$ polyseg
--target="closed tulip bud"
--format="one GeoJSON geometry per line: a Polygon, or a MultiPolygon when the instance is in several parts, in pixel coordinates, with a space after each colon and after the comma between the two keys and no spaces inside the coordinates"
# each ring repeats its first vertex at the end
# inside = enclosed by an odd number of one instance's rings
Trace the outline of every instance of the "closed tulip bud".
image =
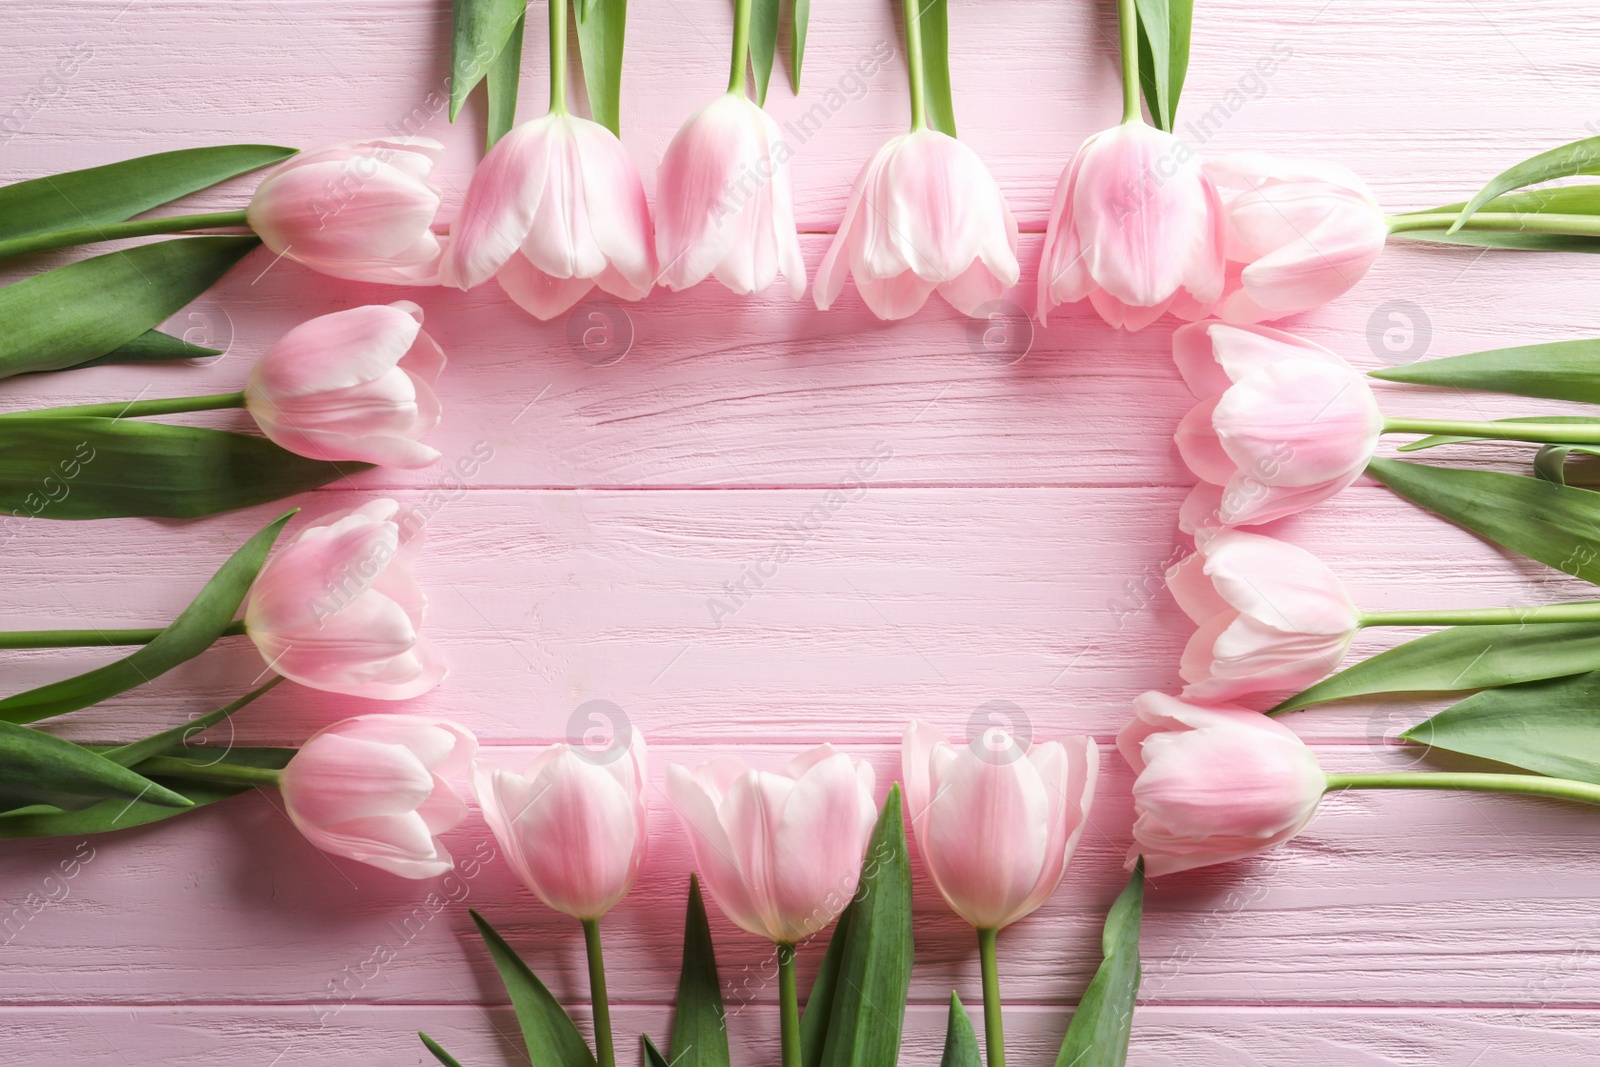
{"type": "Polygon", "coordinates": [[[1191,147],[1172,135],[1133,119],[1088,138],[1060,179],[1048,223],[1038,284],[1038,317],[1042,323],[1054,306],[1087,298],[1107,324],[1131,331],[1142,329],[1170,310],[1184,318],[1201,319],[1222,293],[1226,228],[1219,197],[1191,147]]]}
{"type": "Polygon", "coordinates": [[[356,696],[394,700],[411,698],[434,688],[448,672],[442,656],[419,632],[427,600],[410,574],[410,564],[422,538],[414,523],[398,521],[399,504],[382,498],[352,510],[329,515],[303,529],[294,539],[278,549],[262,568],[250,592],[243,618],[246,632],[272,670],[311,688],[356,696]]]}
{"type": "Polygon", "coordinates": [[[1118,736],[1119,750],[1137,774],[1133,789],[1135,820],[1129,864],[1142,854],[1148,874],[1159,876],[1257,854],[1293,838],[1311,821],[1328,781],[1310,749],[1288,728],[1261,713],[1227,705],[1206,707],[1149,691],[1134,701],[1136,717],[1118,736]]]}
{"type": "Polygon", "coordinates": [[[1016,224],[995,181],[974,151],[954,138],[927,128],[891,140],[868,162],[854,184],[845,217],[818,273],[813,293],[819,309],[827,309],[838,297],[849,273],[867,306],[881,319],[901,319],[919,310],[935,289],[960,312],[972,316],[1001,297],[1018,279],[1016,224]]]}
{"type": "Polygon", "coordinates": [[[719,758],[692,770],[676,764],[667,768],[667,794],[690,838],[697,867],[712,896],[729,918],[746,931],[791,946],[819,932],[835,919],[856,893],[865,852],[878,814],[872,796],[874,777],[871,767],[823,744],[800,755],[779,773],[749,770],[733,758],[719,758]]]}
{"type": "Polygon", "coordinates": [[[432,228],[441,205],[440,193],[426,182],[443,152],[443,144],[427,138],[400,137],[348,142],[296,155],[270,172],[258,187],[247,209],[247,223],[271,250],[327,275],[350,280],[415,285],[436,284],[442,247],[432,228]]]}
{"type": "Polygon", "coordinates": [[[1235,701],[1252,694],[1299,690],[1337,668],[1361,624],[1361,615],[1336,575],[1309,551],[1273,538],[1229,529],[1200,541],[1200,551],[1168,570],[1166,582],[1178,603],[1199,628],[1186,647],[1182,662],[1186,698],[1204,701],[1235,701]]]}
{"type": "Polygon", "coordinates": [[[389,305],[369,305],[316,317],[290,330],[261,357],[251,371],[244,393],[245,405],[266,437],[293,453],[321,460],[362,462],[417,469],[437,461],[439,453],[418,439],[438,424],[442,410],[432,387],[447,362],[441,349],[420,327],[423,313],[417,305],[404,301],[389,305]]]}
{"type": "MultiPolygon", "coordinates": [[[[1359,477],[1372,456],[1385,422],[1365,378],[1330,351],[1286,333],[1264,327],[1202,322],[1181,327],[1173,336],[1174,358],[1185,381],[1201,401],[1180,423],[1175,439],[1185,463],[1202,481],[1221,488],[1215,520],[1220,525],[1257,525],[1298,512],[1339,492],[1359,477]]],[[[1200,523],[1191,511],[1186,523],[1200,523]]]]}
{"type": "Polygon", "coordinates": [[[656,272],[650,215],[638,170],[620,140],[601,124],[554,111],[544,117],[521,124],[496,143],[476,169],[453,227],[442,280],[465,290],[494,277],[517,304],[543,321],[570,309],[595,286],[622,299],[639,300],[651,290],[656,272]]]}
{"type": "Polygon", "coordinates": [[[627,739],[597,755],[566,743],[549,746],[516,763],[480,758],[473,765],[474,789],[481,809],[511,866],[526,887],[552,908],[584,921],[598,919],[627,895],[637,877],[646,853],[647,815],[645,799],[646,751],[643,736],[634,729],[627,739]]]}
{"type": "Polygon", "coordinates": [[[410,879],[429,878],[453,869],[453,859],[437,837],[462,822],[468,810],[450,781],[465,772],[477,748],[473,735],[462,727],[441,719],[384,713],[351,718],[324,729],[307,741],[279,774],[278,785],[291,821],[316,847],[410,879]]]}
{"type": "Polygon", "coordinates": [[[1384,247],[1389,232],[1387,218],[1365,183],[1353,173],[1337,165],[1252,153],[1238,153],[1205,163],[1205,172],[1220,191],[1227,220],[1228,283],[1214,314],[1231,323],[1252,323],[1276,319],[1321,306],[1350,289],[1366,274],[1384,247]]]}
{"type": "Polygon", "coordinates": [[[803,294],[806,280],[795,224],[788,162],[792,153],[771,116],[741,93],[729,92],[691,116],[672,139],[659,166],[656,195],[656,245],[662,284],[674,290],[687,289],[712,275],[736,294],[766,290],[780,273],[787,279],[791,296],[797,299],[803,294]]]}
{"type": "Polygon", "coordinates": [[[1090,737],[1074,736],[1063,741],[1028,744],[997,728],[971,744],[953,747],[936,728],[914,720],[902,739],[902,770],[911,820],[922,859],[941,895],[956,913],[981,931],[1005,927],[1037,909],[1060,884],[1085,824],[1092,803],[1098,767],[1098,750],[1090,737]]]}

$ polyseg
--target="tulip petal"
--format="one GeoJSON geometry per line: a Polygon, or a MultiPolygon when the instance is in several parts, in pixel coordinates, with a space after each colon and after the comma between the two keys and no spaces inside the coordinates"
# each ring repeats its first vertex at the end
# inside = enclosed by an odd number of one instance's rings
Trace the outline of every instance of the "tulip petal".
{"type": "Polygon", "coordinates": [[[475,170],[458,216],[451,228],[447,273],[452,284],[467,290],[490,279],[511,259],[532,229],[539,212],[554,139],[559,137],[559,115],[551,114],[515,127],[495,144],[475,170]]]}
{"type": "Polygon", "coordinates": [[[547,321],[569,310],[593,288],[596,282],[591,278],[555,278],[542,272],[526,258],[519,254],[508,259],[495,276],[502,289],[522,308],[542,321],[547,321]]]}

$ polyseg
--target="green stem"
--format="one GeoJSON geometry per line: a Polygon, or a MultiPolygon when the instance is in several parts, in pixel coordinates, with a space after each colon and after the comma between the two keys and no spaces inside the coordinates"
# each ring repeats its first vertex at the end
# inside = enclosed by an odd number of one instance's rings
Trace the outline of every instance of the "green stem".
{"type": "Polygon", "coordinates": [[[248,225],[245,210],[133,220],[124,222],[56,230],[0,241],[0,259],[72,246],[119,239],[248,225]]]}
{"type": "Polygon", "coordinates": [[[276,786],[281,772],[271,768],[254,767],[224,762],[201,762],[178,757],[157,756],[144,760],[135,766],[140,773],[149,776],[195,780],[255,786],[265,785],[276,786]]]}
{"type": "Polygon", "coordinates": [[[913,132],[926,129],[925,84],[925,70],[920,30],[921,0],[902,0],[906,35],[911,115],[911,128],[913,132]]]}
{"type": "Polygon", "coordinates": [[[581,920],[584,931],[590,983],[598,1067],[615,1067],[616,1062],[598,918],[581,920]]]}
{"type": "Polygon", "coordinates": [[[1002,1015],[996,952],[997,929],[978,929],[983,991],[985,1030],[987,1053],[987,1067],[1004,1067],[1005,1061],[1002,1015]]]}
{"type": "Polygon", "coordinates": [[[1600,602],[1571,602],[1537,606],[1403,611],[1362,612],[1360,619],[1361,626],[1438,626],[1581,622],[1600,621],[1600,602]]]}
{"type": "MultiPolygon", "coordinates": [[[[161,628],[147,629],[115,629],[51,630],[0,632],[0,649],[30,649],[80,647],[107,647],[141,645],[148,644],[165,631],[161,628]]],[[[235,620],[219,635],[223,637],[244,635],[246,631],[242,620],[235,620]]]]}
{"type": "Polygon", "coordinates": [[[1142,121],[1140,101],[1138,37],[1137,13],[1134,0],[1118,0],[1118,16],[1119,22],[1124,106],[1122,122],[1142,121]]]}
{"type": "MultiPolygon", "coordinates": [[[[1587,215],[1532,213],[1478,212],[1468,218],[1461,228],[1465,231],[1520,232],[1600,236],[1600,217],[1587,215]]],[[[1429,212],[1388,217],[1388,227],[1391,234],[1422,230],[1446,229],[1456,221],[1457,212],[1429,212]]]]}
{"type": "Polygon", "coordinates": [[[567,25],[566,21],[568,0],[548,0],[550,48],[550,113],[567,115],[566,94],[567,62],[567,25]]]}
{"type": "Polygon", "coordinates": [[[1326,777],[1328,791],[1347,789],[1414,789],[1455,790],[1525,795],[1569,800],[1600,805],[1600,786],[1566,779],[1532,775],[1454,772],[1396,772],[1372,774],[1331,774],[1326,777]]]}
{"type": "Polygon", "coordinates": [[[727,92],[745,95],[752,0],[736,0],[731,70],[727,92]]]}
{"type": "Polygon", "coordinates": [[[1488,422],[1402,418],[1385,418],[1382,432],[1425,435],[1434,435],[1555,444],[1600,444],[1600,425],[1523,422],[1488,422]]]}
{"type": "Polygon", "coordinates": [[[188,397],[183,397],[69,406],[0,413],[0,420],[9,417],[85,417],[130,418],[165,415],[219,409],[244,407],[246,402],[242,392],[188,397]]]}
{"type": "Polygon", "coordinates": [[[795,962],[795,945],[780,942],[777,946],[780,992],[781,1058],[782,1067],[801,1067],[800,1027],[795,962]]]}

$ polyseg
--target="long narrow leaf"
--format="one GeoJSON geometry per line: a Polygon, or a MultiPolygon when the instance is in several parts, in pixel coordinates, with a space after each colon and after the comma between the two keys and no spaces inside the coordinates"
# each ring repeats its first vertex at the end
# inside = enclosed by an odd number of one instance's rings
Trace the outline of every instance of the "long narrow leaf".
{"type": "Polygon", "coordinates": [[[948,0],[904,0],[918,5],[923,61],[926,119],[930,127],[952,137],[957,136],[953,107],[949,58],[948,0]]]}
{"type": "Polygon", "coordinates": [[[840,966],[856,906],[853,900],[838,917],[822,961],[807,998],[801,1018],[801,1055],[802,1067],[817,1067],[821,1062],[837,989],[840,966]]]}
{"type": "Polygon", "coordinates": [[[1136,866],[1127,886],[1109,909],[1102,936],[1103,960],[1075,1010],[1056,1061],[1056,1067],[1125,1067],[1134,1009],[1141,976],[1139,944],[1144,888],[1143,859],[1136,866]]]}
{"type": "Polygon", "coordinates": [[[298,150],[278,146],[243,144],[178,150],[148,155],[115,163],[23,181],[0,188],[0,241],[54,231],[119,222],[230,178],[285,160],[298,150]]]}
{"type": "Polygon", "coordinates": [[[589,0],[589,11],[578,21],[577,32],[586,90],[593,120],[620,136],[620,94],[627,14],[627,0],[589,0]]]}
{"type": "Polygon", "coordinates": [[[486,78],[488,102],[487,137],[486,151],[491,149],[515,124],[525,19],[519,18],[499,53],[491,63],[486,78]]]}
{"type": "Polygon", "coordinates": [[[808,32],[810,12],[810,0],[793,0],[791,15],[792,21],[791,55],[791,87],[794,93],[798,94],[800,90],[802,68],[808,32]]]}
{"type": "Polygon", "coordinates": [[[156,733],[138,741],[105,750],[102,754],[105,758],[125,767],[131,767],[147,759],[166,754],[173,749],[184,745],[189,738],[222,721],[248,705],[283,681],[282,675],[274,678],[242,697],[220,708],[175,727],[156,733]]]}
{"type": "Polygon", "coordinates": [[[27,723],[89,707],[152,679],[207,650],[232,621],[282,528],[295,513],[291,510],[265,526],[234,552],[183,612],[151,642],[125,658],[89,672],[0,700],[0,722],[27,723]]]}
{"type": "Polygon", "coordinates": [[[1536,183],[1571,176],[1600,174],[1600,137],[1591,137],[1564,145],[1532,157],[1502,172],[1483,186],[1467,203],[1451,227],[1451,233],[1458,231],[1464,222],[1486,204],[1501,195],[1536,183]]]}
{"type": "Polygon", "coordinates": [[[452,10],[452,34],[449,120],[454,123],[463,104],[472,91],[485,77],[525,13],[526,0],[454,0],[452,10]]]}
{"type": "Polygon", "coordinates": [[[1136,0],[1136,6],[1141,56],[1140,73],[1143,94],[1154,125],[1158,128],[1170,132],[1174,127],[1177,105],[1188,67],[1192,0],[1136,0]]]}
{"type": "Polygon", "coordinates": [[[957,994],[953,990],[951,994],[945,1042],[940,1067],[984,1067],[976,1035],[971,1021],[957,994]]]}
{"type": "Polygon", "coordinates": [[[490,951],[510,999],[522,1030],[530,1062],[541,1067],[595,1067],[595,1060],[583,1038],[566,1012],[524,962],[475,909],[469,912],[490,951]]]}
{"type": "Polygon", "coordinates": [[[1531,397],[1575,400],[1600,404],[1600,339],[1581,339],[1482,351],[1369,372],[1372,377],[1396,382],[1498,392],[1531,397]]]}
{"type": "Polygon", "coordinates": [[[1473,625],[1455,626],[1419,637],[1359,662],[1306,689],[1271,710],[1275,714],[1329,702],[1382,694],[1462,692],[1600,670],[1600,622],[1473,625]]]}
{"type": "Polygon", "coordinates": [[[1391,236],[1396,239],[1464,246],[1510,250],[1600,253],[1600,238],[1592,235],[1510,231],[1470,230],[1449,231],[1442,225],[1436,228],[1407,230],[1396,232],[1391,236]]]}
{"type": "Polygon", "coordinates": [[[724,1008],[709,924],[697,876],[691,875],[686,912],[682,962],[678,987],[671,1044],[671,1062],[678,1067],[728,1067],[730,1057],[724,1008]]]}
{"type": "Polygon", "coordinates": [[[1600,785],[1600,673],[1591,673],[1528,683],[1477,693],[1403,733],[1402,737],[1420,744],[1492,760],[1546,774],[1600,785]]]}
{"type": "Polygon", "coordinates": [[[428,1050],[443,1067],[463,1067],[457,1060],[426,1033],[419,1031],[417,1035],[428,1050]]]}
{"type": "Polygon", "coordinates": [[[776,54],[780,16],[780,0],[752,0],[751,5],[749,33],[749,55],[757,103],[764,105],[776,54]]]}
{"type": "Polygon", "coordinates": [[[156,330],[150,330],[102,356],[73,365],[73,370],[107,364],[154,362],[206,358],[222,355],[222,351],[198,345],[156,330]]]}
{"type": "Polygon", "coordinates": [[[94,360],[135,341],[200,295],[261,242],[250,237],[199,237],[157,242],[89,258],[39,274],[0,289],[0,321],[6,328],[0,335],[0,378],[27,372],[62,369],[94,360]]]}
{"type": "Polygon", "coordinates": [[[671,1061],[658,1049],[647,1034],[641,1034],[641,1040],[644,1063],[645,1067],[672,1067],[671,1061]]]}
{"type": "Polygon", "coordinates": [[[94,751],[36,729],[0,722],[0,809],[9,810],[35,804],[48,804],[66,807],[78,806],[72,802],[88,798],[99,799],[140,800],[163,807],[189,808],[193,805],[185,798],[94,751]]]}

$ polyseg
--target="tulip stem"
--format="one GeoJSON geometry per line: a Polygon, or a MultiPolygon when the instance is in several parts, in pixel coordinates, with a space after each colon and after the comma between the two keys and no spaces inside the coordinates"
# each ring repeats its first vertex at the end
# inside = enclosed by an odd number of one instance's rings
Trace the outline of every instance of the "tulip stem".
{"type": "Polygon", "coordinates": [[[746,87],[746,73],[752,5],[752,0],[736,0],[732,54],[732,63],[728,87],[728,92],[744,96],[746,87]]]}
{"type": "MultiPolygon", "coordinates": [[[[128,646],[148,644],[165,631],[162,627],[146,629],[120,629],[44,630],[0,632],[0,649],[40,649],[47,648],[128,646]]],[[[223,630],[220,636],[225,637],[246,634],[243,620],[236,620],[223,630]]]]}
{"type": "Polygon", "coordinates": [[[920,21],[922,10],[922,0],[902,0],[906,39],[912,133],[926,129],[925,86],[925,71],[920,29],[920,21]]]}
{"type": "Polygon", "coordinates": [[[568,0],[548,0],[550,49],[550,114],[567,114],[566,95],[567,61],[567,12],[568,0]]]}
{"type": "Polygon", "coordinates": [[[220,761],[198,761],[177,757],[155,756],[135,764],[139,773],[148,776],[194,780],[250,786],[278,786],[280,771],[272,768],[248,766],[220,761]]]}
{"type": "MultiPolygon", "coordinates": [[[[1465,231],[1521,232],[1600,236],[1600,217],[1587,215],[1496,212],[1478,212],[1468,218],[1461,228],[1465,231]]],[[[1423,230],[1447,229],[1458,217],[1456,212],[1427,212],[1388,217],[1388,229],[1391,234],[1423,230]]]]}
{"type": "Polygon", "coordinates": [[[781,1036],[781,1053],[782,1067],[801,1067],[800,1025],[795,962],[795,945],[779,942],[776,946],[777,952],[780,990],[781,1036]]]}
{"type": "Polygon", "coordinates": [[[616,1062],[598,918],[581,920],[584,931],[589,974],[598,1067],[615,1067],[616,1062]]]}
{"type": "Polygon", "coordinates": [[[998,929],[977,929],[980,952],[983,992],[985,1031],[987,1054],[987,1067],[1005,1067],[1002,1009],[998,975],[996,944],[998,929]]]}
{"type": "Polygon", "coordinates": [[[1428,626],[1493,625],[1539,623],[1560,623],[1600,621],[1600,601],[1563,603],[1533,606],[1403,611],[1362,612],[1360,626],[1428,626]]]}
{"type": "Polygon", "coordinates": [[[81,405],[0,413],[0,420],[10,417],[84,417],[131,418],[175,414],[209,410],[244,407],[246,402],[244,393],[234,393],[81,405]]]}
{"type": "Polygon", "coordinates": [[[1396,772],[1372,774],[1331,774],[1327,776],[1327,791],[1350,789],[1415,789],[1454,790],[1525,795],[1568,800],[1600,805],[1600,785],[1538,775],[1461,772],[1396,772]]]}
{"type": "Polygon", "coordinates": [[[1124,106],[1122,122],[1142,121],[1140,102],[1138,33],[1137,12],[1134,0],[1118,0],[1118,9],[1124,106]]]}
{"type": "Polygon", "coordinates": [[[0,259],[62,248],[118,239],[230,227],[248,226],[245,210],[143,219],[55,230],[0,241],[0,259]]]}
{"type": "Polygon", "coordinates": [[[1524,422],[1491,422],[1398,418],[1385,418],[1383,432],[1392,433],[1478,438],[1536,443],[1600,445],[1600,424],[1575,424],[1524,422]]]}

